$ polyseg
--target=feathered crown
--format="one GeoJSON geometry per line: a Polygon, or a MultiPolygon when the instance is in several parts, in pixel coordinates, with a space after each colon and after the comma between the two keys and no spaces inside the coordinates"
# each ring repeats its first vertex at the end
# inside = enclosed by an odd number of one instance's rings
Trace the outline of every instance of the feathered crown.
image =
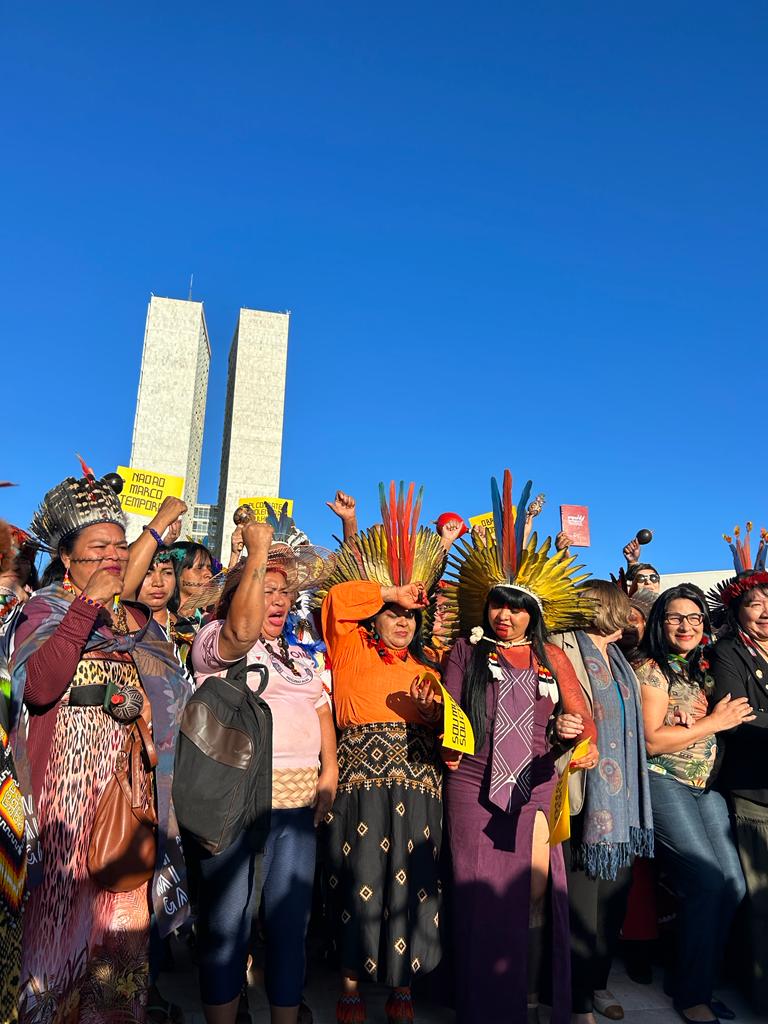
{"type": "Polygon", "coordinates": [[[550,555],[551,538],[547,537],[538,549],[536,533],[524,546],[525,509],[532,487],[531,481],[526,483],[516,507],[523,513],[516,516],[512,501],[512,475],[505,469],[502,493],[495,478],[490,481],[494,524],[493,535],[488,530],[484,537],[473,536],[472,544],[462,538],[456,546],[457,553],[449,558],[450,569],[448,574],[458,585],[445,591],[449,610],[453,606],[452,620],[464,633],[481,624],[488,595],[495,586],[508,586],[528,594],[534,599],[541,610],[547,632],[559,632],[579,628],[588,624],[593,614],[591,602],[577,591],[576,586],[587,578],[588,574],[575,575],[581,567],[574,565],[576,559],[563,550],[550,555]]]}
{"type": "Polygon", "coordinates": [[[34,515],[30,528],[31,534],[53,553],[57,555],[60,543],[79,529],[105,522],[111,522],[125,528],[127,522],[118,497],[123,487],[123,480],[117,473],[111,473],[98,480],[91,469],[80,459],[84,475],[80,478],[68,477],[46,493],[40,506],[34,515]]]}
{"type": "Polygon", "coordinates": [[[747,521],[743,540],[740,526],[735,526],[733,536],[723,533],[723,538],[729,546],[733,557],[734,567],[737,575],[729,580],[721,582],[708,593],[708,600],[713,610],[727,606],[737,597],[756,586],[768,586],[768,573],[766,573],[766,557],[768,553],[768,531],[763,528],[760,532],[760,539],[753,566],[752,559],[750,537],[753,526],[752,522],[747,521]]]}
{"type": "Polygon", "coordinates": [[[366,580],[376,582],[385,587],[405,585],[412,582],[423,582],[429,597],[429,604],[422,617],[422,637],[431,637],[437,585],[446,563],[446,554],[439,535],[432,529],[418,524],[422,504],[423,488],[419,489],[414,502],[415,484],[410,482],[406,493],[402,480],[397,490],[394,480],[390,484],[388,499],[384,483],[379,484],[380,505],[383,522],[359,533],[349,541],[342,543],[337,555],[336,567],[322,590],[317,593],[315,602],[318,606],[330,588],[339,583],[354,580],[366,580]]]}

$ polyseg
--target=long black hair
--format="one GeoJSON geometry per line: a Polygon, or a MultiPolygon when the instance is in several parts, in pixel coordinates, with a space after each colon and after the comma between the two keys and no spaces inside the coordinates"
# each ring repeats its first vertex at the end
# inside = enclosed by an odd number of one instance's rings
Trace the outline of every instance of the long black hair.
{"type": "MultiPolygon", "coordinates": [[[[706,597],[701,589],[690,583],[682,583],[661,593],[654,603],[649,614],[646,629],[639,648],[640,653],[643,657],[652,659],[659,666],[669,683],[676,681],[676,674],[669,661],[671,655],[677,652],[671,651],[665,633],[665,618],[669,604],[676,599],[686,599],[695,604],[703,616],[703,626],[704,636],[708,638],[711,634],[711,624],[706,597]]],[[[704,655],[700,644],[685,657],[691,680],[701,685],[705,683],[705,671],[701,663],[704,655]]]]}
{"type": "Polygon", "coordinates": [[[208,548],[203,545],[193,542],[179,541],[170,546],[167,551],[174,569],[176,580],[176,587],[173,595],[168,604],[169,609],[175,614],[179,611],[181,576],[184,570],[195,566],[196,561],[201,554],[207,559],[213,573],[213,557],[208,548]]]}
{"type": "MultiPolygon", "coordinates": [[[[462,692],[462,705],[471,723],[475,738],[476,750],[480,749],[485,741],[487,724],[487,689],[491,679],[489,668],[489,656],[497,650],[496,645],[484,638],[474,648],[471,660],[464,677],[462,692]]],[[[486,636],[495,636],[489,622],[488,610],[491,603],[504,605],[510,609],[526,611],[531,618],[526,632],[526,638],[530,640],[532,651],[536,659],[556,677],[545,650],[546,633],[542,614],[536,601],[530,595],[513,587],[499,585],[490,591],[484,607],[482,627],[486,636]]]]}

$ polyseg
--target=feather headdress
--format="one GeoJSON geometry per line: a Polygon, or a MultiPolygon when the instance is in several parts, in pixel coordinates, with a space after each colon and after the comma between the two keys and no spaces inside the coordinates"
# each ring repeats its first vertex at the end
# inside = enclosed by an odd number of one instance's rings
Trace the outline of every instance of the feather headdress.
{"type": "Polygon", "coordinates": [[[743,593],[757,586],[768,586],[768,574],[766,570],[766,558],[768,554],[768,530],[760,529],[760,540],[753,564],[752,559],[750,537],[753,526],[748,520],[743,537],[739,526],[735,526],[733,535],[723,534],[723,538],[729,546],[733,557],[734,567],[737,575],[716,585],[707,595],[709,603],[713,611],[722,610],[743,593]]]}
{"type": "Polygon", "coordinates": [[[418,526],[424,488],[420,488],[414,499],[415,485],[410,483],[406,492],[404,482],[400,482],[399,489],[392,480],[388,494],[383,482],[379,486],[379,493],[382,522],[358,534],[349,541],[342,543],[337,555],[336,568],[316,596],[315,602],[318,606],[330,588],[339,583],[354,580],[366,580],[379,583],[382,587],[401,586],[413,582],[423,583],[429,598],[429,605],[422,616],[422,636],[429,638],[433,624],[437,586],[445,566],[446,554],[439,535],[427,526],[418,526]]]}
{"type": "Polygon", "coordinates": [[[57,554],[60,543],[80,529],[100,523],[111,522],[125,528],[126,519],[118,497],[123,485],[122,478],[113,472],[98,480],[88,466],[80,459],[84,475],[80,478],[68,477],[45,494],[43,501],[34,515],[29,532],[53,553],[57,554]]]}
{"type": "Polygon", "coordinates": [[[491,481],[491,495],[495,529],[483,537],[473,536],[472,543],[463,538],[457,543],[449,560],[449,576],[457,585],[446,590],[446,603],[453,606],[453,620],[464,634],[481,625],[488,595],[495,586],[508,586],[528,594],[539,605],[547,632],[558,632],[579,628],[589,623],[593,614],[591,602],[576,590],[576,585],[586,580],[589,574],[576,575],[581,567],[575,565],[575,557],[564,551],[549,553],[553,542],[548,536],[538,548],[537,534],[532,534],[526,546],[524,542],[525,507],[533,485],[527,481],[517,505],[520,514],[516,515],[512,500],[512,474],[505,470],[501,492],[495,477],[491,481]]]}

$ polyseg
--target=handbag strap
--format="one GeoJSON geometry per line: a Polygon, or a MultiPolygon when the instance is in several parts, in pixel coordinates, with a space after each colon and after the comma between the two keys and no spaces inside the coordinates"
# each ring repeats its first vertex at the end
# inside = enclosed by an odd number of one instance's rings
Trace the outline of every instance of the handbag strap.
{"type": "Polygon", "coordinates": [[[143,717],[140,715],[133,724],[137,729],[147,755],[150,768],[155,768],[158,763],[158,757],[151,733],[143,717]]]}
{"type": "Polygon", "coordinates": [[[157,817],[155,811],[149,772],[145,774],[144,786],[142,783],[142,749],[148,736],[151,749],[151,755],[157,763],[155,748],[143,719],[139,718],[129,727],[125,743],[117,762],[114,772],[114,776],[135,817],[144,824],[150,827],[157,826],[157,817]]]}

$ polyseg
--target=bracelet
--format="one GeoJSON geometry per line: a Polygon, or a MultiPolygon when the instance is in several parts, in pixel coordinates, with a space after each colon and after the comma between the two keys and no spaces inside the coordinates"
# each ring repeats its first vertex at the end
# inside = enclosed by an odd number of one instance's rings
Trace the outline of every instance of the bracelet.
{"type": "Polygon", "coordinates": [[[82,602],[91,607],[94,607],[100,610],[104,605],[100,602],[89,598],[82,592],[77,599],[82,602]]]}
{"type": "Polygon", "coordinates": [[[144,526],[142,529],[149,532],[155,541],[158,548],[165,548],[166,546],[161,536],[152,528],[148,526],[144,526]]]}

